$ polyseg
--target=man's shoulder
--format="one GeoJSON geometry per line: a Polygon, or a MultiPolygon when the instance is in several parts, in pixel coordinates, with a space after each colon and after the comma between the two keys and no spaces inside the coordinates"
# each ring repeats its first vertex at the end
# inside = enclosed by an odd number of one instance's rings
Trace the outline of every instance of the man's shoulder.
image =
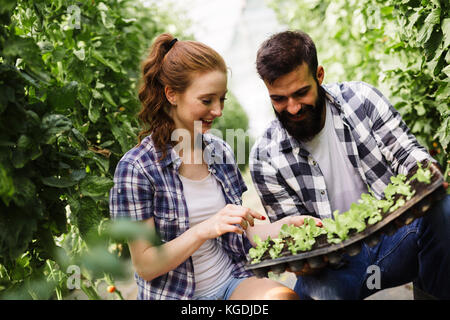
{"type": "Polygon", "coordinates": [[[383,97],[382,93],[373,85],[363,81],[347,81],[343,82],[339,82],[323,84],[322,87],[335,99],[342,102],[348,102],[356,97],[357,97],[359,101],[367,99],[372,99],[374,95],[378,97],[383,97]]]}
{"type": "Polygon", "coordinates": [[[250,153],[250,159],[261,159],[261,157],[267,157],[274,156],[274,154],[280,150],[280,144],[285,138],[285,133],[283,128],[281,124],[278,119],[273,119],[269,124],[263,132],[263,133],[260,137],[256,139],[255,143],[254,143],[250,153]]]}
{"type": "Polygon", "coordinates": [[[376,88],[372,85],[366,82],[362,81],[346,81],[342,82],[338,82],[323,84],[322,87],[324,87],[328,92],[333,94],[334,96],[339,97],[345,95],[345,93],[349,91],[353,91],[355,93],[362,94],[368,91],[369,90],[376,90],[376,88]]]}

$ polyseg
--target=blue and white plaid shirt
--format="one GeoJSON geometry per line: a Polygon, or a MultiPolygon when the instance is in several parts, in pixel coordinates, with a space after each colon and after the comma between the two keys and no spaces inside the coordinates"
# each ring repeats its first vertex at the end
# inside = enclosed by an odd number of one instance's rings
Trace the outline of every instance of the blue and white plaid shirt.
{"type": "MultiPolygon", "coordinates": [[[[116,168],[114,179],[114,186],[110,192],[110,212],[113,219],[126,218],[136,221],[154,218],[155,226],[160,235],[163,242],[171,241],[186,231],[189,227],[189,216],[178,171],[182,161],[170,145],[166,156],[161,162],[156,161],[161,157],[161,153],[156,150],[150,135],[142,140],[141,144],[127,152],[119,162],[116,168]]],[[[240,172],[235,163],[233,152],[229,146],[222,140],[210,134],[203,134],[204,152],[208,155],[207,160],[209,170],[220,183],[227,203],[242,205],[242,200],[241,196],[247,189],[240,172]]],[[[135,272],[135,278],[138,285],[138,299],[192,299],[195,287],[195,283],[192,259],[190,258],[175,269],[151,281],[145,281],[135,272]]],[[[235,263],[233,268],[232,275],[238,277],[251,276],[250,272],[245,270],[246,254],[251,246],[250,242],[245,236],[234,233],[227,233],[216,239],[219,244],[235,263]]]]}
{"type": "MultiPolygon", "coordinates": [[[[351,163],[360,175],[363,181],[374,193],[377,198],[382,198],[385,188],[394,174],[406,174],[419,161],[426,159],[434,160],[418,142],[402,120],[400,115],[377,89],[363,82],[347,82],[323,85],[333,116],[334,126],[342,147],[351,163]]],[[[300,142],[291,137],[276,118],[270,125],[261,138],[256,141],[250,155],[250,170],[255,187],[271,221],[275,221],[289,215],[310,215],[322,218],[332,217],[330,203],[325,181],[318,164],[300,142]]]]}

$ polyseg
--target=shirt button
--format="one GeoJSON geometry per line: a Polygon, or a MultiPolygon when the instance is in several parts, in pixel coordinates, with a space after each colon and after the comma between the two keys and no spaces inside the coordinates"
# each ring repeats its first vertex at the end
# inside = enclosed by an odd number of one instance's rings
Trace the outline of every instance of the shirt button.
{"type": "Polygon", "coordinates": [[[316,166],[318,164],[316,163],[318,162],[314,161],[312,162],[313,166],[316,166]]]}
{"type": "Polygon", "coordinates": [[[225,188],[225,192],[227,192],[227,193],[231,190],[229,188],[225,188]]]}
{"type": "Polygon", "coordinates": [[[118,189],[117,192],[120,193],[121,193],[121,189],[118,189]]]}
{"type": "Polygon", "coordinates": [[[320,191],[321,195],[325,195],[325,190],[322,190],[320,191]]]}

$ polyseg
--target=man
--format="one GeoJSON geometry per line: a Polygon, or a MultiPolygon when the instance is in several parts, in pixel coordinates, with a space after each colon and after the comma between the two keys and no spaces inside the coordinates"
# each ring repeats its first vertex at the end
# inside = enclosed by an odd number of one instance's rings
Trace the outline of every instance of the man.
{"type": "MultiPolygon", "coordinates": [[[[318,65],[315,45],[308,35],[300,31],[286,31],[274,35],[263,43],[257,53],[257,71],[267,87],[277,119],[273,121],[251,150],[250,167],[254,184],[271,221],[276,221],[288,215],[310,215],[322,218],[331,217],[334,211],[344,212],[365,193],[370,189],[377,198],[382,198],[384,189],[390,182],[390,177],[401,173],[406,175],[419,161],[426,160],[436,162],[417,141],[402,120],[400,115],[377,89],[363,82],[347,82],[323,85],[324,68],[318,65]]],[[[373,265],[378,266],[381,273],[381,289],[400,285],[415,280],[425,292],[439,298],[450,299],[450,197],[446,196],[423,217],[400,229],[392,236],[383,236],[378,244],[373,249],[364,244],[361,253],[353,257],[345,256],[348,263],[338,268],[328,267],[314,273],[307,267],[300,273],[294,290],[304,299],[362,299],[375,292],[365,285],[373,265]]]]}

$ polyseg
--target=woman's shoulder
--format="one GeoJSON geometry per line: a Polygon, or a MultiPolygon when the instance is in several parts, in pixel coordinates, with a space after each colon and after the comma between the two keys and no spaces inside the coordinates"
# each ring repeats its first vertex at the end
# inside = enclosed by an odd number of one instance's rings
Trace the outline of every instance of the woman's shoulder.
{"type": "Polygon", "coordinates": [[[137,145],[131,149],[126,152],[122,157],[119,162],[120,163],[132,165],[146,166],[150,165],[155,164],[158,158],[158,154],[151,138],[151,136],[147,136],[137,145]]]}

